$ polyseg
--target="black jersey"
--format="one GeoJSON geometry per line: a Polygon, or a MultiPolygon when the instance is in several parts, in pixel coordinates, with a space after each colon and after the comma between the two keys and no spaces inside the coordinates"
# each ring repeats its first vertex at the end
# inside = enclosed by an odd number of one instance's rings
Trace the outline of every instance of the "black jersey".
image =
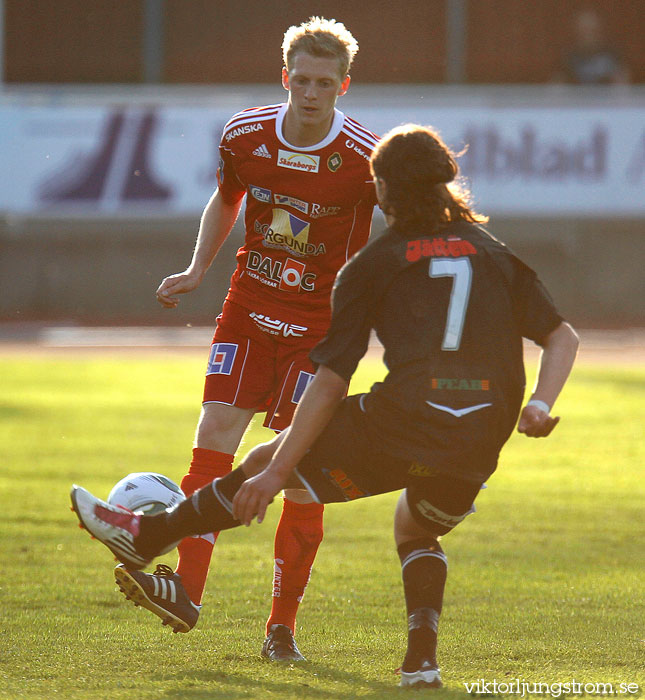
{"type": "Polygon", "coordinates": [[[523,336],[539,344],[562,320],[536,274],[505,246],[480,227],[458,222],[433,235],[421,230],[411,232],[392,229],[357,253],[342,269],[335,283],[332,301],[333,318],[327,336],[311,353],[312,360],[349,379],[366,351],[373,328],[384,347],[384,360],[389,372],[384,381],[373,386],[364,403],[376,441],[389,454],[410,459],[473,480],[485,480],[496,467],[498,452],[510,435],[520,410],[525,384],[522,348],[523,336]]]}

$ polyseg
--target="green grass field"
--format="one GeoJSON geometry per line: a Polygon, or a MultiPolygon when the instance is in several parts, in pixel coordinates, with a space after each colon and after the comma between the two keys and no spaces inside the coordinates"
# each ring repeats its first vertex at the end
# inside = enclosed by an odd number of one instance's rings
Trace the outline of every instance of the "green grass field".
{"type": "MultiPolygon", "coordinates": [[[[391,538],[394,494],[326,509],[326,533],[299,616],[298,644],[309,661],[292,667],[265,663],[258,656],[270,603],[273,531],[280,509],[274,505],[265,525],[224,533],[217,544],[200,622],[189,635],[172,635],[154,616],[130,606],[115,589],[109,552],[78,529],[69,507],[68,489],[74,481],[105,497],[114,483],[130,471],[155,470],[179,481],[186,468],[199,407],[204,357],[170,352],[132,355],[7,355],[0,358],[0,446],[0,540],[3,568],[0,578],[0,698],[220,699],[399,698],[396,672],[405,648],[405,619],[398,561],[391,538]]],[[[440,631],[440,660],[445,689],[421,693],[441,697],[466,697],[464,684],[484,680],[571,683],[635,683],[645,690],[645,482],[645,367],[580,365],[556,407],[563,420],[549,440],[531,440],[515,434],[503,453],[500,468],[478,500],[478,512],[443,540],[449,559],[449,576],[440,631]]],[[[365,389],[382,370],[375,362],[363,364],[353,389],[365,389]]],[[[245,439],[245,449],[268,434],[256,426],[245,439]]],[[[163,560],[175,564],[174,552],[163,560]]]]}

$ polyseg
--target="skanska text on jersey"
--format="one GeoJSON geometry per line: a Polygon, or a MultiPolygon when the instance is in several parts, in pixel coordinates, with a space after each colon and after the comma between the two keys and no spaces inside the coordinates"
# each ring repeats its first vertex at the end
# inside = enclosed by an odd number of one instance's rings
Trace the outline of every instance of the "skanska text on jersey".
{"type": "Polygon", "coordinates": [[[229,142],[237,137],[237,136],[263,130],[262,123],[253,123],[238,127],[227,133],[225,137],[227,142],[229,142]]]}

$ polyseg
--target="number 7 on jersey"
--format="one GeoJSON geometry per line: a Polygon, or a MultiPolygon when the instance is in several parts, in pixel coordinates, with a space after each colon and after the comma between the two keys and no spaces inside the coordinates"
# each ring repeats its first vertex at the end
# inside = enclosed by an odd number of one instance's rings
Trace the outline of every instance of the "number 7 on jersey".
{"type": "Polygon", "coordinates": [[[460,258],[431,258],[429,268],[429,273],[430,278],[452,277],[453,281],[448,308],[446,323],[442,345],[442,351],[457,351],[460,345],[466,313],[469,301],[472,278],[472,267],[468,256],[460,258]]]}

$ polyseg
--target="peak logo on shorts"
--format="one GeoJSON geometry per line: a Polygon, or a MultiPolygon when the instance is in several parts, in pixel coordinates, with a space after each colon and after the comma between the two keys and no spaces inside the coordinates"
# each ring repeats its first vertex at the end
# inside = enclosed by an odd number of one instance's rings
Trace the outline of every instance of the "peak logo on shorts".
{"type": "Polygon", "coordinates": [[[277,165],[280,167],[297,170],[305,172],[311,172],[316,173],[319,171],[320,157],[316,155],[312,155],[303,153],[297,153],[280,149],[279,148],[277,165]]]}
{"type": "Polygon", "coordinates": [[[308,242],[310,227],[309,223],[280,208],[274,208],[271,224],[264,224],[256,220],[254,226],[255,232],[264,238],[263,246],[285,250],[297,256],[315,256],[327,253],[324,243],[316,244],[308,242]]]}

